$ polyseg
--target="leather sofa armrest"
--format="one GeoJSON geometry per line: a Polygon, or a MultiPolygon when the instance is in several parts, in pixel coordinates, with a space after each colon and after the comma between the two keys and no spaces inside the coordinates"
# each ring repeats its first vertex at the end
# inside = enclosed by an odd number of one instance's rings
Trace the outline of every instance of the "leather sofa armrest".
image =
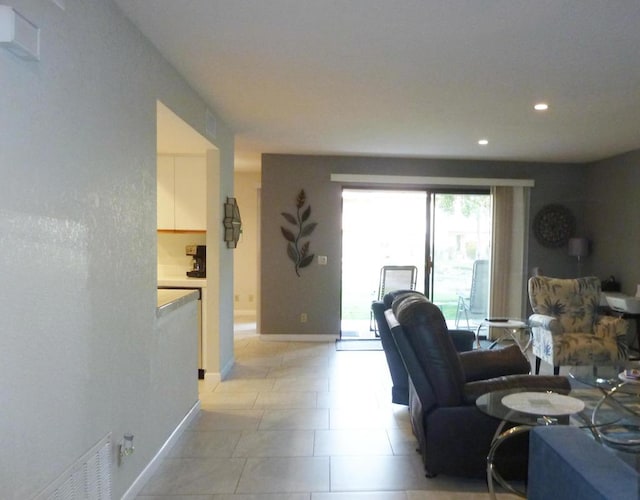
{"type": "Polygon", "coordinates": [[[463,389],[465,404],[474,404],[476,399],[480,396],[486,393],[495,391],[511,389],[518,389],[536,391],[551,391],[563,394],[568,394],[571,390],[571,386],[569,380],[564,376],[513,375],[485,380],[466,383],[463,389]]]}
{"type": "Polygon", "coordinates": [[[517,345],[512,345],[502,349],[488,350],[477,350],[460,353],[460,357],[466,382],[490,379],[497,377],[515,374],[527,374],[532,370],[528,360],[517,345]]]}
{"type": "Polygon", "coordinates": [[[555,317],[539,314],[532,314],[529,318],[529,326],[532,328],[541,328],[549,331],[554,335],[563,333],[563,329],[561,323],[555,317]]]}

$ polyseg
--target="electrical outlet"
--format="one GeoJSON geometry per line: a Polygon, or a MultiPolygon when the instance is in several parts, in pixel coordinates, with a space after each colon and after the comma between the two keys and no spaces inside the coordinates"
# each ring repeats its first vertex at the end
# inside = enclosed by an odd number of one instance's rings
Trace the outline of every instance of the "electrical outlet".
{"type": "Polygon", "coordinates": [[[300,322],[302,323],[306,323],[308,319],[307,314],[305,313],[301,313],[300,316],[300,322]]]}
{"type": "Polygon", "coordinates": [[[239,302],[240,298],[240,297],[237,293],[235,296],[235,302],[239,302]]]}
{"type": "Polygon", "coordinates": [[[254,300],[254,296],[253,294],[249,294],[248,299],[249,302],[253,302],[254,300]]]}

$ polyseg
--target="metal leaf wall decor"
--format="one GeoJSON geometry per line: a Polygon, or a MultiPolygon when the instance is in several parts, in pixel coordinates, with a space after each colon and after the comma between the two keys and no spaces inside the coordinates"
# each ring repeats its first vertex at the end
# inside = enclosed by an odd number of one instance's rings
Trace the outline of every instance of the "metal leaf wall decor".
{"type": "Polygon", "coordinates": [[[310,241],[303,241],[303,238],[307,237],[313,232],[317,225],[315,222],[308,222],[311,212],[311,207],[309,204],[305,209],[306,195],[303,189],[298,194],[296,200],[296,212],[293,214],[286,212],[281,212],[281,214],[287,222],[293,226],[293,230],[281,225],[281,230],[282,234],[287,241],[287,255],[294,263],[296,275],[300,277],[300,269],[309,266],[313,260],[314,254],[309,254],[310,241]]]}

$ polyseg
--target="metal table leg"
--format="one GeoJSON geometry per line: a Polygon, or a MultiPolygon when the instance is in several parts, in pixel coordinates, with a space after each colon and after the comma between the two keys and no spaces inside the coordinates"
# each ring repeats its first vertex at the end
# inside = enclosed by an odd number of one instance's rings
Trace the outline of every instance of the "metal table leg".
{"type": "Polygon", "coordinates": [[[528,425],[519,425],[511,428],[504,432],[500,432],[508,422],[504,419],[499,426],[494,437],[487,459],[487,479],[489,495],[492,500],[496,499],[494,484],[494,480],[506,490],[522,498],[526,498],[526,492],[518,490],[506,481],[495,468],[494,460],[496,452],[499,447],[505,440],[528,431],[534,426],[528,425]]]}

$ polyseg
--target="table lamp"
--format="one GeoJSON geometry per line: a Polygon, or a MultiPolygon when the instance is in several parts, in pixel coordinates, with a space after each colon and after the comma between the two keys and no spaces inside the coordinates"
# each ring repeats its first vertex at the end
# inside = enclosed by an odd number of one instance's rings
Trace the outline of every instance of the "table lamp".
{"type": "Polygon", "coordinates": [[[589,252],[589,239],[582,237],[577,237],[569,239],[568,244],[568,254],[573,257],[577,257],[577,267],[578,277],[580,277],[582,270],[582,258],[588,256],[589,252]]]}

